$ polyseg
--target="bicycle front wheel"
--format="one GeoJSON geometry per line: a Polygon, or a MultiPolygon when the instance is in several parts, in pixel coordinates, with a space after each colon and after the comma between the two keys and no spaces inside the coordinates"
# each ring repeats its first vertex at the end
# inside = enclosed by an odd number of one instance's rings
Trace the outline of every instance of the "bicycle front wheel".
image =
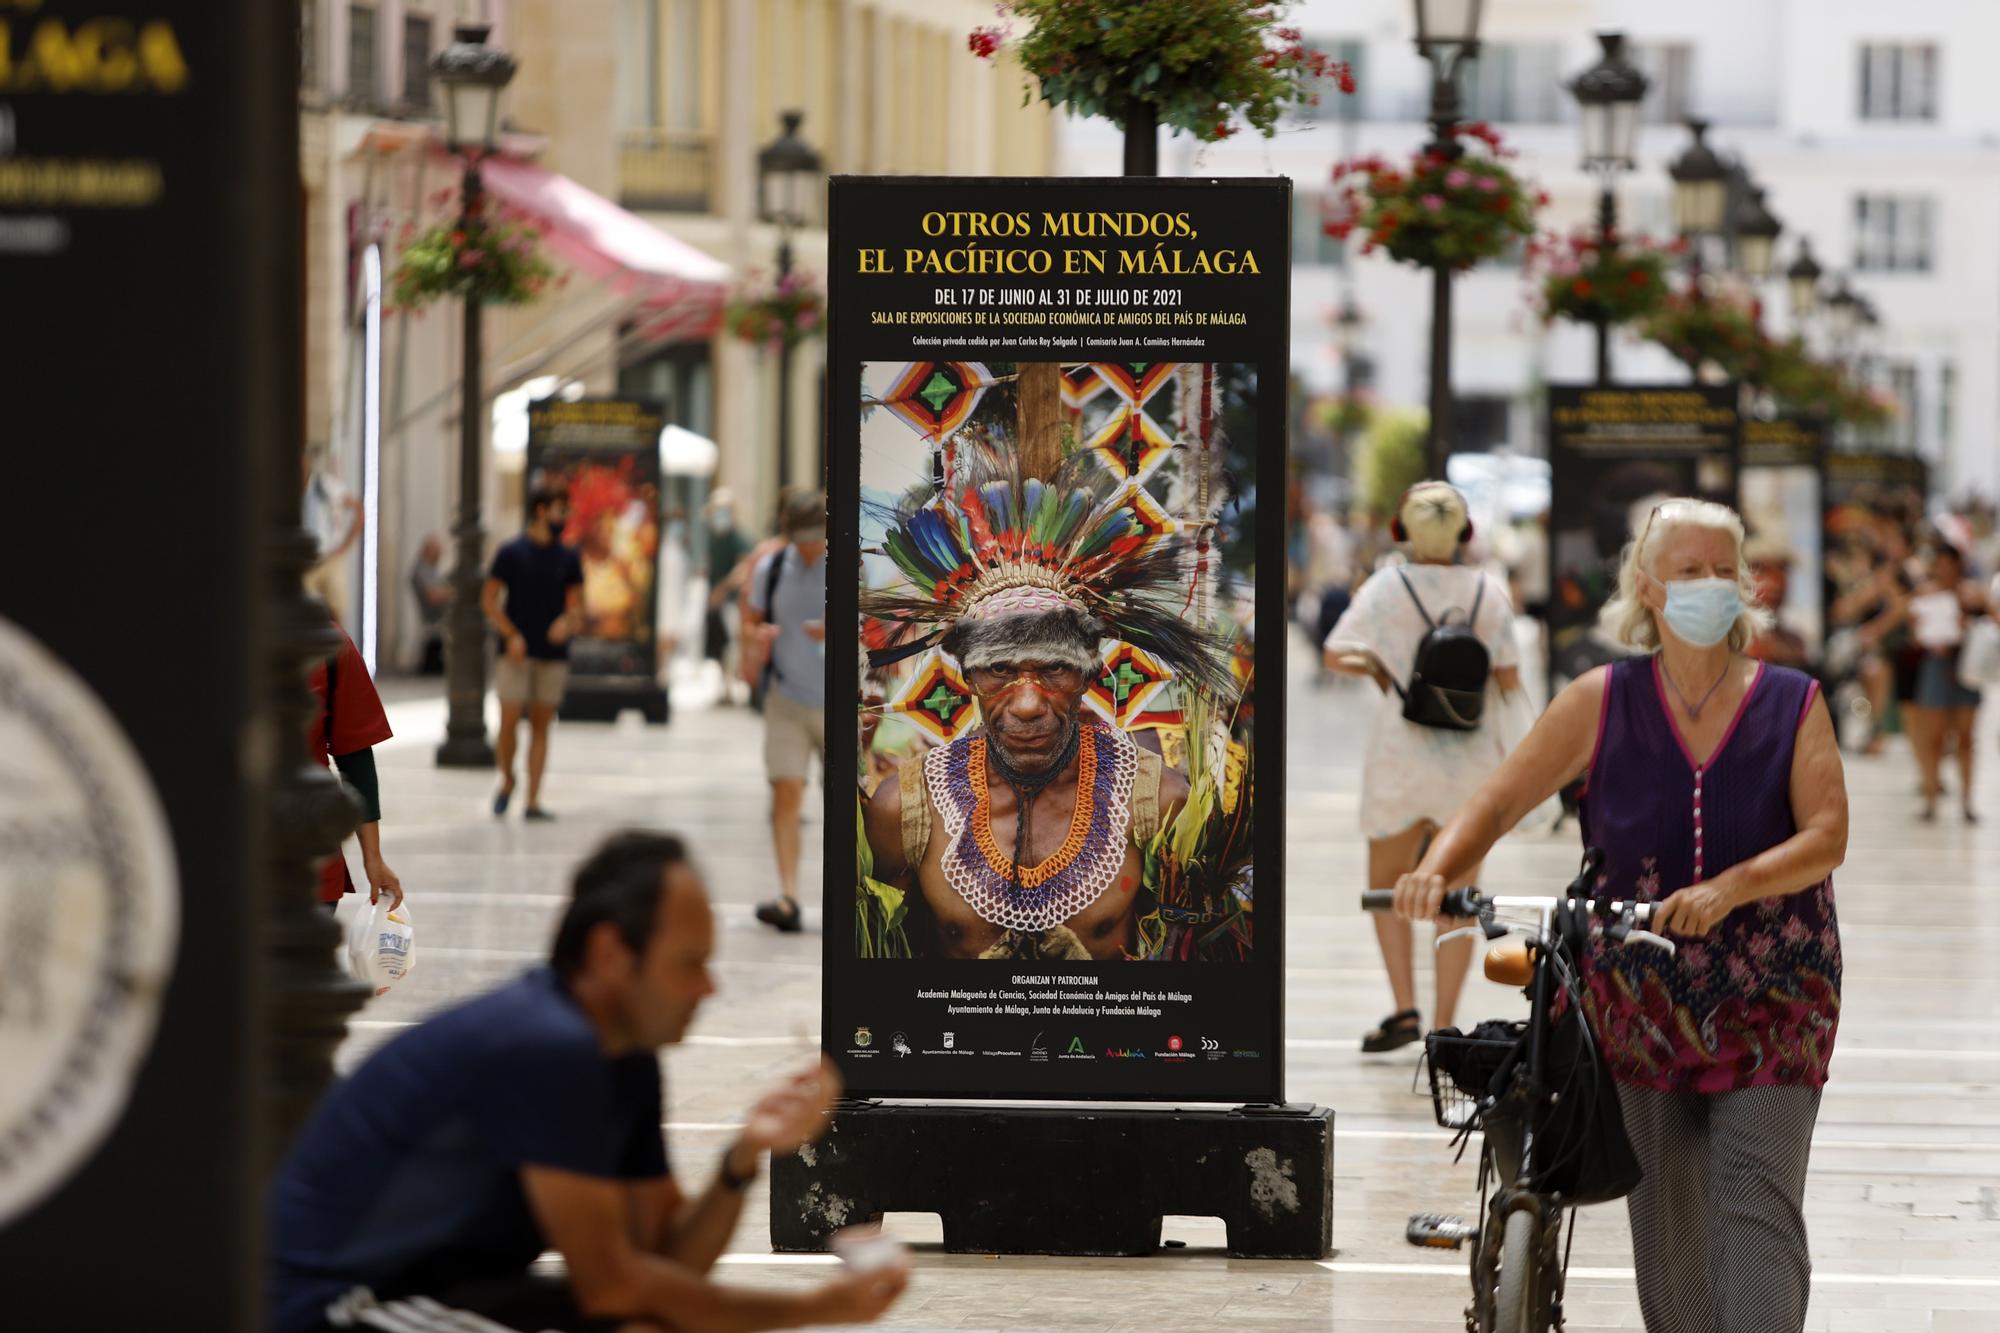
{"type": "Polygon", "coordinates": [[[1541,1228],[1538,1216],[1530,1209],[1517,1209],[1507,1215],[1501,1241],[1498,1275],[1487,1333],[1545,1333],[1550,1328],[1547,1305],[1541,1294],[1541,1228]]]}

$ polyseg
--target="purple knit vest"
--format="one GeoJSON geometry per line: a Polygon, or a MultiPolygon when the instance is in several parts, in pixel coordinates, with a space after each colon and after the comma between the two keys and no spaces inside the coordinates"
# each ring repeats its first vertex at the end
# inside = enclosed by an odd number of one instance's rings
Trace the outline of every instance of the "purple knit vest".
{"type": "MultiPolygon", "coordinates": [[[[1617,1079],[1669,1091],[1716,1093],[1757,1086],[1823,1084],[1833,1046],[1840,1001],[1841,953],[1830,879],[1798,893],[1751,902],[1733,911],[1704,939],[1678,939],[1679,954],[1594,940],[1585,962],[1586,1007],[1617,1079]]],[[[1763,665],[1709,762],[1697,767],[1671,718],[1657,656],[1622,659],[1610,668],[1596,746],[1580,808],[1584,842],[1607,856],[1598,892],[1614,898],[1654,901],[1715,876],[1795,835],[1788,787],[1797,732],[1817,693],[1817,683],[1799,671],[1763,665]]]]}

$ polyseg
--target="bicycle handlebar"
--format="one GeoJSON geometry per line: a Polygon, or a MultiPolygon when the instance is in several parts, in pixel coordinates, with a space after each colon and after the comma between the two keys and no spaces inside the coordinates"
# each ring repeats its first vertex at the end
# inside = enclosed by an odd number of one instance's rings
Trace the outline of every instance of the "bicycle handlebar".
{"type": "MultiPolygon", "coordinates": [[[[1477,914],[1482,899],[1478,889],[1470,887],[1448,890],[1443,899],[1441,915],[1453,917],[1473,916],[1477,914]]],[[[1390,911],[1394,905],[1394,890],[1367,890],[1362,893],[1361,903],[1363,910],[1376,911],[1390,911]]]]}
{"type": "MultiPolygon", "coordinates": [[[[1448,917],[1476,917],[1484,907],[1542,910],[1553,909],[1560,899],[1552,895],[1506,895],[1487,897],[1478,888],[1469,886],[1448,891],[1443,898],[1440,915],[1448,917]]],[[[1394,904],[1394,890],[1365,890],[1361,896],[1361,909],[1371,911],[1390,911],[1394,904]]],[[[1615,915],[1629,908],[1635,912],[1635,924],[1643,927],[1649,924],[1659,903],[1627,903],[1612,901],[1608,907],[1615,915]]],[[[1585,912],[1595,912],[1599,905],[1593,900],[1583,899],[1585,912]]]]}

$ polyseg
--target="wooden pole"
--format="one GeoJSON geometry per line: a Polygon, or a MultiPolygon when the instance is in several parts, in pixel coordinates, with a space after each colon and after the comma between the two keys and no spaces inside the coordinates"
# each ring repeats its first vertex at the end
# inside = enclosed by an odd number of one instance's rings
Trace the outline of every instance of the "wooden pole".
{"type": "Polygon", "coordinates": [[[1046,480],[1054,475],[1062,460],[1062,435],[1063,415],[1059,364],[1052,362],[1022,362],[1016,384],[1018,450],[1024,476],[1046,480]]]}

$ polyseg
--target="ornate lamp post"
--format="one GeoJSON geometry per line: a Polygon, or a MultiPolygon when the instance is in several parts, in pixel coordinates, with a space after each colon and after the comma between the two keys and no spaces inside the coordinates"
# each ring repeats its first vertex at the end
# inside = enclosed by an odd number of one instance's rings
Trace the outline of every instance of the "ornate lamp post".
{"type": "Polygon", "coordinates": [[[1735,250],[1737,272],[1754,284],[1760,284],[1768,279],[1774,271],[1776,240],[1783,230],[1782,224],[1765,203],[1766,189],[1747,182],[1746,176],[1746,184],[1733,215],[1732,237],[1735,250]]]}
{"type": "MultiPolygon", "coordinates": [[[[484,724],[486,681],[485,632],[480,604],[485,549],[481,497],[483,478],[483,435],[487,407],[483,388],[482,303],[474,293],[464,299],[458,516],[453,530],[457,545],[453,600],[446,626],[448,713],[446,737],[435,757],[440,766],[488,768],[495,762],[484,724]]],[[[458,25],[453,42],[433,59],[431,69],[443,89],[449,147],[463,155],[462,214],[472,218],[481,208],[482,184],[478,163],[497,147],[500,96],[518,68],[510,54],[486,42],[491,28],[481,23],[458,25]]]]}
{"type": "MultiPolygon", "coordinates": [[[[1433,75],[1430,117],[1433,135],[1430,151],[1454,159],[1461,151],[1451,131],[1463,115],[1457,77],[1465,61],[1477,58],[1479,25],[1483,0],[1415,0],[1417,50],[1431,65],[1433,75]]],[[[1427,465],[1430,476],[1444,477],[1455,434],[1451,370],[1452,316],[1452,272],[1447,266],[1434,268],[1430,366],[1430,405],[1427,465]]]]}
{"type": "MultiPolygon", "coordinates": [[[[824,175],[823,158],[798,135],[804,112],[790,109],[781,113],[781,134],[757,154],[758,219],[779,229],[779,242],[776,258],[777,277],[781,286],[793,271],[793,236],[808,220],[808,206],[824,175]]],[[[791,483],[790,455],[792,342],[788,336],[779,343],[776,477],[781,488],[791,483]]]]}
{"type": "Polygon", "coordinates": [[[1802,333],[1806,321],[1818,311],[1820,302],[1819,283],[1824,271],[1813,255],[1809,237],[1801,237],[1798,255],[1786,271],[1790,304],[1795,323],[1802,333]]]}
{"type": "Polygon", "coordinates": [[[1700,299],[1703,269],[1702,245],[1705,238],[1722,234],[1727,224],[1728,169],[1706,142],[1707,120],[1691,119],[1686,122],[1693,141],[1668,167],[1673,183],[1672,207],[1676,230],[1689,241],[1691,293],[1700,299]]]}
{"type": "Polygon", "coordinates": [[[1863,325],[1863,299],[1852,290],[1845,275],[1838,279],[1834,291],[1826,297],[1824,304],[1829,332],[1837,358],[1846,359],[1852,351],[1863,325]]]}
{"type": "MultiPolygon", "coordinates": [[[[1614,183],[1617,176],[1634,168],[1639,106],[1649,86],[1648,78],[1625,58],[1623,33],[1598,33],[1601,50],[1600,60],[1570,81],[1569,90],[1579,104],[1584,169],[1599,179],[1598,229],[1600,246],[1608,252],[1616,243],[1617,207],[1614,183]]],[[[1594,321],[1596,338],[1596,380],[1602,386],[1611,383],[1610,324],[1601,311],[1594,321]]]]}

